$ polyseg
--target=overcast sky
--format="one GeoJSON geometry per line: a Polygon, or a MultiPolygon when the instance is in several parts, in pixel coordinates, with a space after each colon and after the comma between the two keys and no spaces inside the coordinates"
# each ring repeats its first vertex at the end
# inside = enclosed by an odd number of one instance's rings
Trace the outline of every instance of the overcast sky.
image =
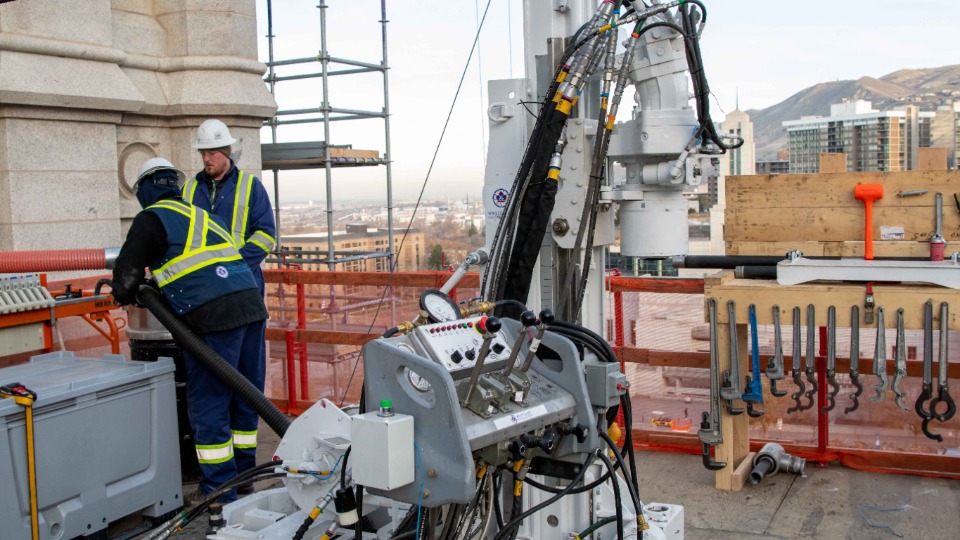
{"type": "MultiPolygon", "coordinates": [[[[937,67],[960,63],[955,27],[960,19],[960,5],[953,0],[871,1],[814,0],[776,3],[768,0],[704,0],[709,14],[701,45],[707,75],[714,97],[710,107],[717,122],[738,103],[743,110],[768,107],[815,83],[863,77],[880,77],[898,69],[937,67]]],[[[484,8],[486,0],[388,0],[388,50],[394,195],[396,200],[416,198],[425,179],[484,8]]],[[[426,190],[425,198],[480,196],[482,187],[485,131],[486,81],[512,77],[524,77],[522,0],[492,0],[481,37],[426,190]]],[[[327,44],[330,56],[377,63],[381,60],[379,0],[329,0],[327,44]]],[[[317,0],[273,0],[274,59],[278,60],[316,56],[320,48],[317,0]]],[[[378,75],[350,75],[331,78],[330,101],[333,107],[368,110],[383,108],[382,78],[378,75]]],[[[335,202],[356,199],[386,200],[384,167],[334,171],[333,193],[335,202]]],[[[383,122],[379,120],[332,122],[331,142],[366,149],[383,149],[383,122]]],[[[281,202],[325,198],[323,170],[281,173],[281,202]]],[[[282,109],[318,107],[322,99],[318,80],[278,83],[277,98],[282,109]]],[[[279,127],[278,142],[324,140],[322,124],[279,127]]],[[[258,28],[261,61],[268,59],[266,0],[258,0],[258,28]]],[[[278,75],[319,72],[319,63],[278,71],[278,75]]],[[[629,118],[630,102],[620,108],[621,120],[629,118]]],[[[266,172],[263,180],[272,187],[272,173],[266,172]]],[[[270,142],[269,130],[263,131],[263,142],[270,142]]]]}

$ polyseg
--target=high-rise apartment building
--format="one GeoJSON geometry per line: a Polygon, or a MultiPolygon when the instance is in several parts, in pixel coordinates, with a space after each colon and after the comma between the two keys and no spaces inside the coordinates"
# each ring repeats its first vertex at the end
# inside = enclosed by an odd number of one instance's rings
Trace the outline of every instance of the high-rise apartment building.
{"type": "Polygon", "coordinates": [[[830,117],[809,117],[783,122],[789,136],[790,173],[819,173],[819,158],[821,153],[842,153],[847,155],[847,171],[899,171],[916,169],[918,148],[931,146],[931,124],[935,114],[931,112],[920,112],[917,107],[909,106],[904,110],[882,111],[875,110],[869,101],[858,100],[831,105],[830,117]]]}
{"type": "Polygon", "coordinates": [[[729,175],[755,175],[755,146],[753,125],[748,114],[737,109],[727,114],[723,122],[719,123],[717,129],[718,133],[725,133],[739,136],[743,138],[744,143],[741,147],[728,150],[721,159],[720,173],[717,178],[711,177],[708,182],[708,207],[712,207],[718,203],[722,203],[725,177],[729,175]]]}

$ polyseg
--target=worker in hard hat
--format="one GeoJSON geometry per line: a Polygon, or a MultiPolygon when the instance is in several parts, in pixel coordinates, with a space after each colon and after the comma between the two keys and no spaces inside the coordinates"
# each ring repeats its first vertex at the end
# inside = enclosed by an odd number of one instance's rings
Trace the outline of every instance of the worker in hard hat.
{"type": "MultiPolygon", "coordinates": [[[[144,282],[145,268],[149,268],[155,283],[170,306],[210,347],[241,373],[256,370],[261,361],[259,353],[263,338],[263,326],[268,314],[255,278],[222,219],[182,200],[181,189],[185,175],[164,158],[152,158],[142,165],[135,187],[136,195],[143,209],[134,219],[115,263],[112,294],[120,305],[134,303],[138,289],[144,282]]],[[[243,439],[243,434],[256,434],[258,414],[208,370],[187,350],[183,350],[187,379],[187,404],[201,471],[200,492],[203,496],[236,476],[239,463],[234,457],[236,447],[246,448],[256,440],[243,439]]],[[[224,495],[223,500],[233,500],[237,495],[232,491],[224,495]]]]}
{"type": "MultiPolygon", "coordinates": [[[[262,297],[264,293],[264,281],[260,264],[274,248],[276,231],[273,211],[267,193],[260,180],[252,174],[238,169],[232,158],[232,146],[238,142],[231,134],[227,126],[220,120],[208,119],[199,126],[193,148],[200,152],[204,168],[193,178],[187,180],[183,188],[183,196],[186,201],[224,220],[245,261],[249,265],[262,297]]],[[[237,468],[242,472],[254,466],[256,457],[256,424],[243,431],[235,433],[234,446],[237,468]]],[[[264,390],[266,355],[264,320],[260,329],[261,338],[257,344],[250,342],[249,347],[257,347],[256,353],[260,359],[257,365],[242,365],[241,373],[260,390],[264,390]]],[[[245,350],[245,356],[255,354],[245,350]]]]}

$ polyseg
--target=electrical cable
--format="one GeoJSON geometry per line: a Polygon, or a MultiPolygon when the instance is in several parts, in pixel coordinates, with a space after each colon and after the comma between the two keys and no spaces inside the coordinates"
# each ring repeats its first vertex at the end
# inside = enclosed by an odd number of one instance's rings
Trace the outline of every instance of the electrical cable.
{"type": "Polygon", "coordinates": [[[617,520],[617,516],[609,516],[594,523],[589,527],[580,533],[574,536],[574,540],[582,540],[594,532],[594,531],[607,524],[617,520]]]}
{"type": "MultiPolygon", "coordinates": [[[[468,70],[492,1],[488,0],[469,53],[443,127],[419,194],[409,221],[396,252],[398,256],[412,227],[414,221],[439,152],[468,70]]],[[[392,261],[389,275],[368,330],[369,334],[375,324],[385,299],[386,293],[390,290],[396,264],[396,261],[392,261]]],[[[362,349],[356,360],[338,406],[343,406],[359,365],[363,357],[362,349]]]]}

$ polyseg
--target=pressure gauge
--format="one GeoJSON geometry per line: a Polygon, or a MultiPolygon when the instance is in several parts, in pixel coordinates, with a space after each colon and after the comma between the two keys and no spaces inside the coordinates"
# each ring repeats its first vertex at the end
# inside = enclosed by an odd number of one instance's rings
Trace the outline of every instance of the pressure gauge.
{"type": "Polygon", "coordinates": [[[462,318],[462,314],[458,305],[444,293],[438,290],[432,289],[424,290],[420,297],[420,307],[426,312],[433,322],[438,322],[453,321],[462,318]]]}
{"type": "Polygon", "coordinates": [[[416,390],[422,392],[427,392],[431,389],[431,385],[427,380],[417,373],[407,368],[405,368],[407,379],[416,390]]]}

